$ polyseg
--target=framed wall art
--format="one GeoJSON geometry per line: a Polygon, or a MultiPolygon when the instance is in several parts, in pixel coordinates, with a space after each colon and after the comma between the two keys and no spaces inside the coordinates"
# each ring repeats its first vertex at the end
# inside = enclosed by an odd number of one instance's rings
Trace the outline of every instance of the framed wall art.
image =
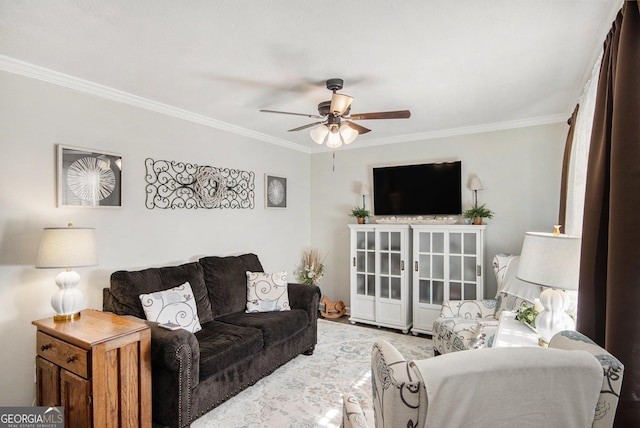
{"type": "Polygon", "coordinates": [[[57,170],[58,206],[101,207],[121,207],[122,183],[121,179],[122,169],[122,157],[118,154],[70,146],[58,145],[57,156],[57,170]]]}
{"type": "Polygon", "coordinates": [[[285,177],[268,174],[265,174],[265,208],[287,208],[287,180],[285,177]]]}

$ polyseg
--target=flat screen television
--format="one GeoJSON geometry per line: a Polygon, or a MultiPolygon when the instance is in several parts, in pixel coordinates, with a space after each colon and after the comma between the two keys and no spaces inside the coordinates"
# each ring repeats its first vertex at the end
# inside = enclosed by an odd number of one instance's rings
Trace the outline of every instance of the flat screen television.
{"type": "Polygon", "coordinates": [[[452,215],[462,214],[462,178],[461,161],[448,162],[380,167],[373,167],[373,200],[374,214],[380,216],[452,215]]]}

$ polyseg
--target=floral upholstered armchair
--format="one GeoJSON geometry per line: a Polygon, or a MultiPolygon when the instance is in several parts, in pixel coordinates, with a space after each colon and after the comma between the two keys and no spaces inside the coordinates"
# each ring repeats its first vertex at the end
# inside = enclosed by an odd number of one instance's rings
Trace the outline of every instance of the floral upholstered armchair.
{"type": "Polygon", "coordinates": [[[585,336],[575,331],[565,331],[553,336],[548,348],[522,347],[483,349],[473,352],[458,352],[417,361],[408,361],[388,342],[380,340],[374,344],[371,359],[373,408],[364,409],[355,395],[350,393],[343,395],[343,428],[461,426],[487,427],[502,426],[591,426],[595,428],[607,428],[613,426],[624,369],[620,361],[585,336]],[[467,388],[470,383],[483,385],[484,394],[478,394],[476,388],[467,388]],[[499,393],[502,399],[486,398],[499,393]],[[522,384],[528,385],[523,395],[522,384]]]}
{"type": "Polygon", "coordinates": [[[370,408],[367,412],[361,407],[358,398],[353,394],[343,394],[343,427],[348,428],[359,428],[374,427],[372,423],[375,419],[377,427],[417,427],[417,423],[420,419],[419,410],[426,411],[426,392],[422,386],[417,372],[410,367],[410,361],[405,360],[398,350],[385,340],[379,340],[373,346],[371,358],[373,410],[375,418],[370,408]]]}
{"type": "Polygon", "coordinates": [[[434,351],[438,354],[443,354],[456,351],[486,347],[491,347],[493,339],[497,330],[500,312],[504,310],[515,311],[524,303],[531,303],[540,295],[540,288],[523,282],[516,278],[519,256],[507,254],[497,254],[493,260],[493,267],[497,282],[497,291],[495,299],[474,300],[454,300],[444,301],[439,316],[434,323],[433,330],[434,351]]]}

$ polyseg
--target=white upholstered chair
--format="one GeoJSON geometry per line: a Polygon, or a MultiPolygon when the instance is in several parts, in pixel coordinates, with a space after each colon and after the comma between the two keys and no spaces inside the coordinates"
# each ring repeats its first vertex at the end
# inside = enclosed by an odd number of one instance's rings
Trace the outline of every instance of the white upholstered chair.
{"type": "Polygon", "coordinates": [[[469,352],[457,352],[418,361],[406,361],[390,343],[380,340],[373,347],[371,364],[373,401],[372,406],[363,406],[352,393],[343,395],[343,426],[347,428],[382,427],[433,427],[462,426],[486,427],[507,426],[531,427],[546,426],[591,426],[595,428],[612,427],[622,381],[624,367],[616,358],[581,334],[574,331],[565,331],[554,336],[548,348],[492,348],[469,352]]]}
{"type": "Polygon", "coordinates": [[[440,313],[433,326],[433,333],[434,349],[437,354],[441,354],[468,349],[478,349],[484,347],[491,347],[494,336],[497,330],[499,315],[502,310],[516,311],[523,303],[531,303],[540,295],[540,288],[516,279],[516,274],[519,261],[519,256],[507,254],[497,254],[493,260],[493,267],[497,282],[497,291],[495,299],[473,300],[456,300],[444,301],[440,313]]]}

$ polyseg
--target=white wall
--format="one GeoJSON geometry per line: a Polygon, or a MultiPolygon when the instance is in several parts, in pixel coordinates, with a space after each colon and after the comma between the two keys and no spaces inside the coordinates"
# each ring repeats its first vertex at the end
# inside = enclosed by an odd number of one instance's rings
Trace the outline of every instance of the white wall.
{"type": "MultiPolygon", "coordinates": [[[[562,123],[556,124],[381,146],[368,147],[363,139],[352,143],[357,149],[335,152],[335,173],[332,169],[332,152],[326,152],[312,155],[311,170],[311,244],[326,254],[326,275],[321,284],[323,292],[332,300],[343,300],[349,307],[349,230],[346,224],[356,222],[348,214],[354,205],[362,206],[362,197],[358,194],[361,182],[371,184],[371,167],[380,165],[408,164],[449,160],[462,160],[464,182],[471,175],[477,175],[482,181],[484,190],[478,192],[478,200],[496,213],[493,219],[486,221],[485,296],[491,297],[495,294],[496,284],[491,265],[492,257],[501,251],[519,255],[525,231],[552,231],[557,219],[562,158],[568,126],[562,123]]],[[[472,204],[472,192],[467,190],[463,194],[463,210],[472,204]]],[[[371,207],[371,199],[366,197],[367,208],[371,207]]]]}
{"type": "Polygon", "coordinates": [[[249,252],[258,253],[266,271],[286,269],[291,273],[296,268],[301,252],[310,242],[309,174],[310,155],[253,140],[9,73],[0,72],[0,254],[0,336],[2,340],[0,351],[0,405],[31,405],[35,397],[34,379],[35,327],[30,324],[32,320],[52,316],[49,299],[57,289],[54,280],[57,270],[36,270],[34,266],[42,229],[51,226],[65,226],[69,219],[77,226],[95,227],[98,241],[99,266],[77,269],[82,278],[80,288],[85,293],[86,307],[102,309],[102,288],[108,286],[110,273],[119,269],[134,269],[183,263],[205,255],[227,255],[249,252]],[[147,157],[246,170],[255,172],[255,208],[239,210],[202,209],[150,210],[145,207],[145,161],[147,157]],[[121,208],[56,208],[55,179],[55,147],[57,143],[120,153],[123,157],[123,200],[121,208]],[[284,210],[265,210],[263,177],[265,172],[286,176],[288,180],[288,208],[284,210]]]}

